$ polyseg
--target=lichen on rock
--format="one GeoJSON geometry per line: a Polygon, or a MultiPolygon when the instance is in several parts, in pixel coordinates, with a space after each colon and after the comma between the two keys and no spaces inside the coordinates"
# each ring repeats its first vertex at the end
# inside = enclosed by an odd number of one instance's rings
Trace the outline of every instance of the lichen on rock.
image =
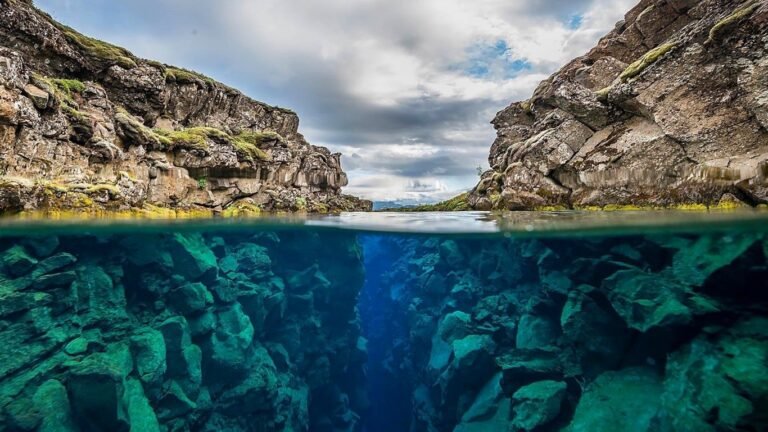
{"type": "Polygon", "coordinates": [[[755,74],[764,69],[766,26],[766,9],[762,1],[733,2],[722,0],[683,1],[643,0],[625,15],[625,19],[599,41],[594,49],[570,62],[538,86],[531,99],[500,111],[492,123],[498,132],[489,154],[490,169],[466,198],[470,207],[480,210],[592,209],[630,208],[712,208],[736,205],[754,206],[768,202],[762,166],[768,157],[768,131],[765,127],[764,83],[755,74]],[[592,132],[580,146],[569,149],[548,137],[577,120],[592,132]]]}
{"type": "Polygon", "coordinates": [[[67,211],[117,214],[132,211],[139,217],[147,208],[167,208],[165,215],[175,215],[175,210],[224,215],[227,207],[245,198],[263,211],[335,212],[345,210],[370,210],[369,202],[342,194],[340,189],[347,184],[346,174],[341,170],[340,155],[308,143],[298,131],[298,117],[294,112],[252,100],[237,91],[199,73],[138,58],[125,49],[86,36],[60,24],[28,2],[8,2],[0,5],[0,62],[9,66],[0,69],[0,148],[7,162],[0,167],[0,176],[26,179],[12,184],[0,183],[0,212],[41,211],[67,211]],[[100,194],[97,198],[69,193],[75,184],[116,185],[121,193],[100,194]],[[206,178],[205,187],[199,187],[198,179],[206,178]],[[298,199],[305,201],[304,206],[295,206],[298,199]],[[120,172],[130,172],[132,176],[122,177],[120,172]],[[44,184],[58,187],[37,187],[44,184]]]}

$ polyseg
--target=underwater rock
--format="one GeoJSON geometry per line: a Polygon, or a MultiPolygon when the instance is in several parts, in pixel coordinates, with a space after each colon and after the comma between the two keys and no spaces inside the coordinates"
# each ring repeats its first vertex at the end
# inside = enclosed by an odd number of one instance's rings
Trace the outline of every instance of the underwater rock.
{"type": "Polygon", "coordinates": [[[555,345],[559,336],[560,331],[557,322],[547,317],[533,314],[526,314],[521,317],[517,327],[516,346],[519,349],[535,349],[555,345]]]}
{"type": "Polygon", "coordinates": [[[441,339],[449,344],[458,339],[462,339],[470,334],[471,316],[464,312],[456,311],[448,314],[444,317],[438,326],[437,334],[441,339]]]}
{"type": "Polygon", "coordinates": [[[590,296],[597,295],[591,287],[583,286],[579,289],[575,289],[569,293],[560,318],[560,324],[566,344],[571,346],[574,354],[579,357],[578,361],[583,367],[585,373],[591,374],[595,371],[613,368],[617,366],[623,356],[630,337],[628,328],[612,307],[604,302],[598,302],[590,296]]]}
{"type": "Polygon", "coordinates": [[[123,408],[122,401],[125,379],[131,372],[133,368],[133,362],[127,344],[115,344],[109,346],[105,353],[94,353],[87,357],[72,364],[67,386],[74,414],[78,419],[85,419],[95,427],[105,430],[114,430],[121,429],[127,426],[126,421],[122,416],[123,408]]]}
{"type": "Polygon", "coordinates": [[[714,339],[705,335],[694,340],[689,344],[671,355],[667,364],[661,399],[662,403],[658,418],[661,430],[678,431],[712,431],[737,428],[745,424],[758,425],[760,429],[768,426],[768,421],[763,410],[768,391],[768,370],[764,367],[768,359],[768,321],[762,317],[750,320],[742,321],[727,329],[725,333],[714,339]]]}
{"type": "Polygon", "coordinates": [[[183,384],[184,390],[194,394],[198,391],[202,378],[201,364],[202,358],[201,348],[192,343],[187,322],[183,317],[172,317],[160,324],[159,329],[163,336],[166,348],[166,357],[167,373],[169,377],[183,384]]]}
{"type": "Polygon", "coordinates": [[[188,234],[183,234],[177,233],[170,238],[168,244],[169,250],[173,258],[174,266],[174,270],[189,281],[194,281],[200,279],[209,279],[214,278],[217,270],[217,261],[215,256],[205,243],[201,235],[196,233],[188,234]]]}
{"type": "Polygon", "coordinates": [[[662,390],[661,377],[650,368],[628,368],[623,370],[605,372],[586,386],[576,408],[570,425],[566,428],[564,432],[584,432],[600,430],[609,425],[616,430],[631,432],[649,432],[657,430],[654,421],[659,409],[660,403],[659,396],[662,390]]]}
{"type": "Polygon", "coordinates": [[[79,430],[76,425],[73,419],[67,390],[62,383],[55,379],[51,379],[41,384],[34,394],[34,403],[37,410],[40,413],[41,421],[38,431],[43,432],[74,432],[79,430]]]}
{"type": "Polygon", "coordinates": [[[2,257],[2,264],[11,276],[18,277],[28,273],[38,262],[36,259],[27,254],[26,250],[21,245],[16,245],[5,251],[2,257]]]}
{"type": "Polygon", "coordinates": [[[501,374],[497,373],[483,386],[469,408],[461,417],[461,421],[453,431],[456,432],[479,432],[495,430],[507,430],[509,426],[510,412],[511,403],[509,398],[505,397],[500,386],[501,374]]]}
{"type": "Polygon", "coordinates": [[[559,414],[561,405],[566,391],[567,386],[564,382],[552,381],[538,381],[520,388],[512,396],[512,407],[511,424],[512,430],[527,431],[533,430],[551,421],[559,414]]]}
{"type": "Polygon", "coordinates": [[[131,432],[160,432],[161,430],[156,415],[144,393],[141,383],[135,379],[128,379],[125,383],[125,392],[123,396],[123,403],[125,407],[127,422],[130,426],[131,432]]]}
{"type": "Polygon", "coordinates": [[[248,367],[247,362],[251,353],[250,347],[254,336],[254,329],[248,317],[243,311],[239,303],[234,303],[227,308],[220,310],[217,314],[217,323],[208,343],[204,347],[207,360],[212,363],[211,367],[219,369],[218,373],[223,375],[228,373],[237,374],[244,372],[248,367]]]}
{"type": "Polygon", "coordinates": [[[161,431],[168,430],[249,431],[256,425],[264,430],[320,430],[310,412],[343,405],[344,409],[332,417],[333,423],[354,431],[366,409],[363,386],[366,347],[355,315],[356,295],[362,282],[360,255],[347,255],[355,241],[354,235],[335,238],[332,244],[344,250],[327,260],[340,262],[338,268],[321,261],[314,265],[290,263],[298,250],[307,248],[305,238],[284,233],[259,237],[263,244],[225,235],[215,240],[199,233],[186,232],[160,236],[126,235],[66,235],[52,242],[41,238],[0,237],[0,252],[18,246],[26,253],[24,271],[0,264],[0,344],[13,348],[0,353],[0,430],[32,430],[63,431],[102,430],[161,431]],[[286,294],[291,290],[303,292],[318,290],[305,312],[286,310],[286,294]],[[336,384],[341,395],[330,404],[320,391],[336,384]],[[236,256],[235,267],[219,271],[220,261],[231,252],[236,256]],[[50,245],[38,253],[30,244],[50,245]],[[283,258],[278,270],[275,275],[272,263],[283,258]],[[231,283],[225,292],[219,285],[222,280],[231,283]]]}
{"type": "Polygon", "coordinates": [[[613,307],[624,320],[629,327],[642,331],[646,331],[654,327],[687,324],[692,318],[692,311],[686,304],[687,288],[678,282],[663,275],[647,273],[639,270],[621,270],[606,279],[603,284],[613,307]]]}
{"type": "Polygon", "coordinates": [[[148,384],[153,384],[161,381],[167,369],[166,358],[166,353],[167,349],[164,337],[160,331],[150,328],[146,328],[138,331],[131,339],[131,348],[133,353],[137,374],[142,381],[148,384]]]}
{"type": "Polygon", "coordinates": [[[208,304],[213,303],[213,297],[204,284],[197,282],[185,284],[171,291],[168,296],[171,301],[173,306],[182,314],[187,315],[205,309],[208,304]]]}
{"type": "Polygon", "coordinates": [[[759,240],[756,236],[749,234],[722,237],[718,236],[701,236],[696,240],[686,244],[679,244],[681,250],[674,255],[672,269],[673,273],[679,281],[695,286],[701,286],[709,276],[719,269],[730,264],[735,259],[740,256],[750,247],[759,240]]]}

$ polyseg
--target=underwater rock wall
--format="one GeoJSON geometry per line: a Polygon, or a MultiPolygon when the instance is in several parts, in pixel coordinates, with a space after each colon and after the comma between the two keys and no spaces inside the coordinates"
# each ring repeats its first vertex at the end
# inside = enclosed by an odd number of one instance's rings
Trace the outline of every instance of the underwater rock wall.
{"type": "Polygon", "coordinates": [[[392,312],[391,321],[403,327],[406,337],[390,340],[386,361],[388,377],[411,386],[411,431],[572,431],[696,432],[730,430],[759,431],[768,427],[768,241],[756,234],[694,236],[575,237],[568,239],[477,239],[442,237],[385,238],[378,244],[400,259],[392,264],[379,287],[379,301],[391,303],[379,309],[392,312]]]}
{"type": "Polygon", "coordinates": [[[285,231],[257,233],[238,231],[213,233],[185,232],[166,234],[159,232],[0,238],[0,377],[0,431],[80,431],[351,431],[360,429],[359,415],[367,410],[364,382],[365,345],[356,311],[357,298],[364,276],[360,248],[354,235],[285,231]]]}

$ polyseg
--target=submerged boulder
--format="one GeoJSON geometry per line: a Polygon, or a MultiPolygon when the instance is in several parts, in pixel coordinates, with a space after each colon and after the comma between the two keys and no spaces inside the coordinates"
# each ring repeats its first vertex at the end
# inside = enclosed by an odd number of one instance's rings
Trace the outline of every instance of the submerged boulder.
{"type": "Polygon", "coordinates": [[[176,233],[169,240],[168,244],[174,263],[174,270],[179,274],[188,280],[193,281],[203,278],[215,278],[217,267],[217,262],[216,257],[209,247],[205,243],[202,236],[198,233],[176,233]]]}
{"type": "Polygon", "coordinates": [[[768,427],[768,419],[765,415],[765,402],[768,397],[768,321],[762,317],[739,322],[716,339],[702,335],[671,355],[667,364],[658,422],[662,431],[701,432],[737,429],[746,424],[759,425],[763,428],[768,427]]]}
{"type": "Polygon", "coordinates": [[[509,425],[511,403],[509,398],[504,395],[500,385],[501,377],[501,373],[497,373],[481,388],[471,405],[463,414],[460,422],[453,431],[456,432],[480,432],[498,430],[506,430],[509,425]]]}
{"type": "Polygon", "coordinates": [[[512,406],[511,425],[513,431],[531,431],[553,420],[560,412],[561,405],[565,395],[567,386],[564,382],[546,380],[532,383],[518,389],[512,396],[512,406]]]}
{"type": "Polygon", "coordinates": [[[686,324],[690,322],[693,314],[690,307],[686,305],[687,287],[676,281],[661,274],[648,273],[640,270],[631,269],[618,271],[604,281],[604,288],[613,307],[630,328],[645,331],[655,327],[686,324]]]}
{"type": "Polygon", "coordinates": [[[564,432],[590,432],[604,429],[608,424],[612,429],[628,432],[652,432],[657,430],[654,421],[660,407],[660,395],[662,388],[661,378],[653,369],[640,367],[606,372],[587,385],[579,401],[570,424],[564,432]]]}
{"type": "Polygon", "coordinates": [[[34,395],[34,404],[42,419],[38,431],[43,432],[74,432],[79,430],[73,418],[67,390],[62,383],[55,379],[51,379],[43,383],[36,391],[34,395]]]}

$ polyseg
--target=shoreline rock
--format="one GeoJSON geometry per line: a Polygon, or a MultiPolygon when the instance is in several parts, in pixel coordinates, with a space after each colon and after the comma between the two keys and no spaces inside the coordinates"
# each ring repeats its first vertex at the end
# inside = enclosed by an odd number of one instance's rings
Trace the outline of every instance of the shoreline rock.
{"type": "Polygon", "coordinates": [[[588,53],[572,61],[539,85],[529,100],[514,103],[498,113],[492,122],[498,135],[490,150],[488,169],[466,200],[474,210],[516,210],[617,207],[750,206],[768,203],[766,169],[768,162],[768,107],[765,100],[767,70],[765,39],[768,35],[768,7],[761,1],[700,0],[696,1],[642,0],[588,53]]]}
{"type": "Polygon", "coordinates": [[[340,193],[348,178],[341,168],[340,154],[308,143],[298,131],[299,119],[294,112],[255,101],[233,89],[197,73],[137,57],[122,48],[82,35],[35,8],[30,2],[11,0],[0,2],[0,200],[0,213],[40,210],[121,211],[157,206],[162,208],[219,212],[300,211],[314,212],[369,211],[372,203],[340,193]]]}

